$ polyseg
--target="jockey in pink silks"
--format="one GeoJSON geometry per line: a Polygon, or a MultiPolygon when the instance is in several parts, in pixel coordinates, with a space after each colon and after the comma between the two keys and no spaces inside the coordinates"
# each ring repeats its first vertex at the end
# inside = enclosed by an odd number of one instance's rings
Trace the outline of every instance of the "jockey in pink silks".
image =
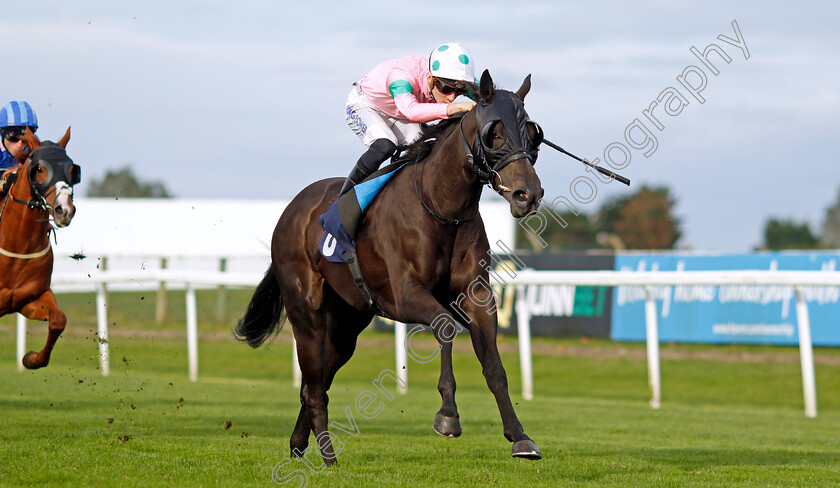
{"type": "Polygon", "coordinates": [[[348,96],[346,107],[346,119],[349,126],[368,148],[355,165],[341,191],[341,195],[361,182],[374,171],[401,146],[406,146],[419,138],[424,123],[447,118],[458,113],[467,112],[475,105],[474,101],[454,102],[460,94],[472,98],[475,90],[474,62],[470,53],[457,43],[447,43],[437,47],[427,56],[409,56],[381,63],[354,85],[348,96]]]}

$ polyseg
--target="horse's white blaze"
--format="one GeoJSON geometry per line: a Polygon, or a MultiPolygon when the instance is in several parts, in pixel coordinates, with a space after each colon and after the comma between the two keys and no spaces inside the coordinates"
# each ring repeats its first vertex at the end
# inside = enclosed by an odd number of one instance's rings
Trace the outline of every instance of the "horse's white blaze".
{"type": "Polygon", "coordinates": [[[61,214],[53,216],[55,220],[55,224],[60,227],[67,226],[70,222],[74,213],[74,207],[72,200],[73,188],[65,182],[61,181],[55,184],[56,192],[56,197],[52,205],[53,208],[62,208],[66,211],[61,214]]]}

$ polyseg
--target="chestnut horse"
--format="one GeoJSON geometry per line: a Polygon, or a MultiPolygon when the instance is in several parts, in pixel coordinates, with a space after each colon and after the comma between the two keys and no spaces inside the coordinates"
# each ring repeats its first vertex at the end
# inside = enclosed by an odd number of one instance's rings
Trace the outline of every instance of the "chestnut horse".
{"type": "Polygon", "coordinates": [[[50,244],[51,220],[56,227],[64,227],[70,224],[75,212],[72,195],[74,185],[80,181],[80,169],[67,155],[65,149],[70,137],[69,128],[58,143],[47,141],[41,142],[28,129],[23,138],[30,150],[29,156],[17,173],[17,179],[0,205],[0,317],[17,311],[29,319],[48,321],[49,332],[45,346],[40,352],[30,351],[21,360],[28,370],[48,366],[52,349],[66,326],[66,315],[59,309],[54,295],[50,288],[53,265],[53,252],[50,244]]]}
{"type": "Polygon", "coordinates": [[[326,466],[337,461],[328,430],[327,392],[337,371],[353,354],[359,333],[368,326],[376,312],[402,322],[431,325],[441,349],[441,373],[438,387],[443,400],[433,426],[440,435],[455,437],[462,433],[455,401],[455,380],[452,370],[451,343],[458,327],[453,317],[464,317],[477,356],[502,418],[504,436],[513,443],[512,456],[539,459],[542,453],[526,434],[516,415],[509,396],[507,379],[496,344],[497,322],[494,298],[490,287],[469,287],[478,277],[488,283],[489,244],[478,208],[484,182],[508,199],[512,216],[520,218],[536,210],[544,193],[533,166],[542,134],[538,125],[529,120],[522,103],[530,87],[530,74],[516,94],[495,88],[487,70],[481,77],[476,107],[461,119],[441,122],[437,141],[431,144],[422,140],[409,148],[409,152],[425,144],[430,152],[426,158],[400,169],[371,204],[356,237],[357,259],[375,299],[376,309],[364,299],[345,264],[326,261],[316,249],[323,232],[318,219],[336,199],[344,179],[332,178],[312,183],[291,201],[276,224],[271,246],[272,262],[236,329],[237,338],[256,348],[282,327],[284,310],[293,327],[302,375],[301,408],[290,442],[293,457],[304,455],[313,431],[326,466]]]}

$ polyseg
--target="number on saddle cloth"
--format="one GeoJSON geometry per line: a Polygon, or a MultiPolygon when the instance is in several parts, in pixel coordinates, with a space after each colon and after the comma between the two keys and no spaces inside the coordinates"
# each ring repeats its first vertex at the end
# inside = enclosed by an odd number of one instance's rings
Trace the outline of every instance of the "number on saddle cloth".
{"type": "Polygon", "coordinates": [[[384,186],[399,169],[408,163],[401,161],[389,165],[375,172],[365,180],[337,199],[330,207],[326,213],[320,216],[320,222],[324,232],[318,246],[319,251],[329,262],[347,263],[346,251],[356,252],[355,238],[366,210],[384,186]]]}

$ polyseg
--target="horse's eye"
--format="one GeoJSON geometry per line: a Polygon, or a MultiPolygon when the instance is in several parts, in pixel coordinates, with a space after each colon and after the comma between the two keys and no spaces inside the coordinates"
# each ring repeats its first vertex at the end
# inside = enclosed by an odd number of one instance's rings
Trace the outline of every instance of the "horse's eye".
{"type": "Polygon", "coordinates": [[[495,149],[501,147],[504,142],[506,133],[504,124],[502,121],[498,121],[494,123],[488,135],[487,145],[495,149]]]}
{"type": "Polygon", "coordinates": [[[47,181],[49,173],[43,165],[40,164],[35,167],[34,174],[34,178],[38,184],[43,184],[47,181]]]}

